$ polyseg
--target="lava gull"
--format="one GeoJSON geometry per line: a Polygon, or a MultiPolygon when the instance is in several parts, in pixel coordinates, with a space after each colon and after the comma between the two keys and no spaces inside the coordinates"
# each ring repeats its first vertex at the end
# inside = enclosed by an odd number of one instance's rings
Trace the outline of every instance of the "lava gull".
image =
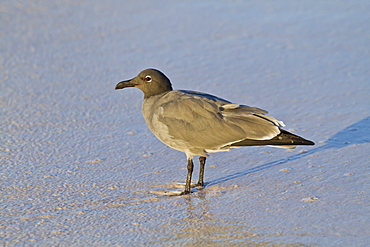
{"type": "Polygon", "coordinates": [[[187,176],[185,190],[180,194],[189,194],[191,190],[191,181],[193,170],[193,157],[199,156],[200,166],[199,178],[197,186],[204,187],[204,172],[207,153],[221,152],[244,146],[257,146],[266,145],[285,148],[294,148],[298,145],[313,145],[315,143],[281,129],[285,124],[270,116],[265,116],[268,112],[259,108],[245,105],[240,105],[209,94],[193,91],[173,90],[169,78],[157,69],[147,69],[140,72],[135,78],[119,82],[114,89],[122,89],[128,87],[136,87],[144,93],[144,100],[142,106],[142,113],[149,128],[158,139],[170,147],[185,153],[187,158],[187,176]]]}

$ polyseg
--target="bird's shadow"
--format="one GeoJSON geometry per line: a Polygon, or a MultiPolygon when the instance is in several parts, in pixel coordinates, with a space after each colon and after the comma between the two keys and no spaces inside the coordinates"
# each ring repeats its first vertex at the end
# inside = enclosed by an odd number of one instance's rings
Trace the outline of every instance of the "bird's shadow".
{"type": "Polygon", "coordinates": [[[336,149],[340,149],[349,145],[361,144],[366,143],[370,143],[370,116],[369,116],[345,128],[329,138],[324,145],[314,148],[305,152],[299,153],[291,156],[287,158],[284,158],[277,160],[258,166],[242,171],[219,178],[208,182],[206,185],[210,185],[217,184],[240,177],[272,167],[287,163],[291,161],[297,160],[306,156],[315,154],[324,150],[333,148],[336,149]]]}

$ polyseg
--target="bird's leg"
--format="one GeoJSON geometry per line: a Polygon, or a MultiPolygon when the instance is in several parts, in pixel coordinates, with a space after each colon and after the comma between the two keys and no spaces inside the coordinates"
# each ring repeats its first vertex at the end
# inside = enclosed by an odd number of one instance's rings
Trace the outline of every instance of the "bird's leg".
{"type": "Polygon", "coordinates": [[[199,179],[197,185],[198,186],[199,186],[203,187],[204,185],[204,171],[205,169],[206,157],[201,157],[203,156],[199,157],[200,165],[199,179]]]}
{"type": "Polygon", "coordinates": [[[187,167],[188,171],[186,183],[185,187],[185,191],[181,194],[189,194],[191,191],[191,181],[193,170],[194,165],[193,164],[192,158],[188,158],[188,163],[187,167]]]}

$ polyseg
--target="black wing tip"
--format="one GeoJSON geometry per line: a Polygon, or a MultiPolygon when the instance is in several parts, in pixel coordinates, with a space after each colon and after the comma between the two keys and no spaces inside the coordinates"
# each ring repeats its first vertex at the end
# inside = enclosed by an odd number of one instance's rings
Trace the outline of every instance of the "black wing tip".
{"type": "Polygon", "coordinates": [[[272,139],[273,140],[277,139],[283,141],[287,141],[292,143],[292,145],[314,145],[316,144],[312,141],[299,136],[282,129],[281,130],[280,128],[281,132],[279,135],[272,139]]]}
{"type": "Polygon", "coordinates": [[[315,142],[308,140],[306,140],[306,143],[308,143],[303,145],[315,145],[315,142]]]}
{"type": "Polygon", "coordinates": [[[266,145],[279,146],[286,146],[311,145],[311,146],[316,144],[312,141],[308,140],[284,130],[280,129],[281,133],[275,137],[269,140],[257,140],[245,139],[239,142],[231,144],[230,146],[262,146],[266,145]]]}

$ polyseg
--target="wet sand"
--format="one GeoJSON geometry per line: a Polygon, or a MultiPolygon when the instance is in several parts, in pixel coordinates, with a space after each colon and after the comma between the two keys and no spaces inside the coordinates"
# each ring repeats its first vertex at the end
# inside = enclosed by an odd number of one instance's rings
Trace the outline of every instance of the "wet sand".
{"type": "MultiPolygon", "coordinates": [[[[370,111],[369,55],[370,47],[368,26],[370,5],[367,1],[350,2],[342,1],[314,3],[310,1],[290,2],[197,1],[185,2],[155,1],[2,1],[0,33],[1,50],[0,105],[0,149],[1,179],[0,244],[4,246],[300,246],[366,246],[370,241],[369,219],[370,111]],[[117,82],[134,77],[139,71],[149,67],[158,68],[170,78],[175,89],[189,89],[210,93],[237,103],[260,107],[287,125],[286,129],[316,142],[316,146],[287,150],[264,147],[243,148],[211,155],[208,160],[205,175],[206,187],[186,196],[167,196],[169,191],[180,191],[186,176],[186,163],[184,154],[166,147],[147,128],[141,115],[142,92],[134,89],[113,91],[117,82]]],[[[196,162],[194,179],[199,168],[196,162]]]]}

